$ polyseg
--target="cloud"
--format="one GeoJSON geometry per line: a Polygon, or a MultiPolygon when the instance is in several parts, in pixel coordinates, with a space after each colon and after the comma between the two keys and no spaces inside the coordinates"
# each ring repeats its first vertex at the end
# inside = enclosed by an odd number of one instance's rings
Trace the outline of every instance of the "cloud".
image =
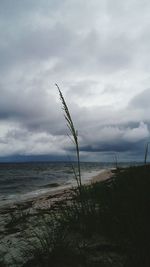
{"type": "Polygon", "coordinates": [[[21,129],[15,125],[15,128],[14,126],[10,129],[9,129],[5,135],[0,137],[0,156],[4,156],[19,155],[21,156],[26,155],[24,156],[31,155],[51,155],[55,156],[58,155],[62,156],[67,156],[66,153],[66,148],[71,146],[68,137],[63,135],[55,136],[54,135],[43,132],[35,133],[31,131],[30,132],[25,129],[21,129]]]}
{"type": "Polygon", "coordinates": [[[144,143],[149,139],[150,124],[149,113],[149,106],[150,90],[144,88],[149,88],[150,81],[149,72],[149,63],[150,59],[149,52],[150,39],[149,18],[150,4],[148,0],[143,2],[131,0],[123,2],[118,0],[112,1],[99,0],[85,2],[80,0],[50,1],[45,0],[29,1],[20,1],[0,1],[0,20],[1,24],[0,33],[1,40],[0,47],[0,156],[19,155],[49,155],[53,157],[68,154],[73,155],[73,146],[67,139],[67,128],[61,110],[58,94],[54,84],[58,83],[63,92],[76,126],[79,131],[79,138],[82,152],[81,153],[83,160],[97,160],[102,151],[106,158],[115,151],[119,151],[128,158],[137,151],[142,151],[144,143]]]}
{"type": "Polygon", "coordinates": [[[82,149],[82,151],[100,151],[98,152],[107,151],[113,152],[118,151],[136,151],[140,149],[142,144],[150,137],[150,133],[148,127],[145,123],[141,122],[137,127],[131,126],[133,127],[125,126],[106,126],[102,128],[98,129],[93,129],[93,132],[91,133],[86,134],[83,138],[81,143],[83,144],[82,149]],[[95,130],[95,135],[94,133],[95,130]]]}
{"type": "Polygon", "coordinates": [[[134,97],[130,103],[131,106],[135,108],[140,108],[146,110],[150,108],[149,102],[150,96],[150,90],[149,88],[143,91],[139,94],[134,97]]]}
{"type": "Polygon", "coordinates": [[[147,125],[142,122],[141,122],[138,127],[130,129],[131,128],[127,128],[125,133],[124,134],[124,140],[126,140],[132,143],[141,141],[142,140],[144,140],[150,137],[150,133],[148,129],[147,125]]]}

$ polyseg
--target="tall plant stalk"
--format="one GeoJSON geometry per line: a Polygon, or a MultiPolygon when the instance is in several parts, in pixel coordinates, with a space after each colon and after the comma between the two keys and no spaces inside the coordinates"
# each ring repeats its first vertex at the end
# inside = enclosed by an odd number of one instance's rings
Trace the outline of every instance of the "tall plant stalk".
{"type": "Polygon", "coordinates": [[[114,153],[114,157],[115,165],[116,169],[118,169],[118,158],[116,153],[114,153]]]}
{"type": "Polygon", "coordinates": [[[147,161],[148,149],[148,147],[150,142],[149,142],[146,144],[145,151],[144,163],[146,166],[147,161]]]}
{"type": "Polygon", "coordinates": [[[79,144],[78,139],[78,131],[76,130],[71,116],[67,105],[62,93],[58,85],[56,84],[55,84],[58,90],[61,102],[62,102],[62,108],[64,112],[64,116],[67,122],[67,127],[68,127],[71,134],[71,139],[75,145],[76,150],[77,162],[77,167],[78,173],[76,173],[76,171],[72,164],[72,167],[74,172],[75,178],[77,182],[77,185],[80,191],[82,185],[81,180],[81,175],[80,158],[79,144]]]}

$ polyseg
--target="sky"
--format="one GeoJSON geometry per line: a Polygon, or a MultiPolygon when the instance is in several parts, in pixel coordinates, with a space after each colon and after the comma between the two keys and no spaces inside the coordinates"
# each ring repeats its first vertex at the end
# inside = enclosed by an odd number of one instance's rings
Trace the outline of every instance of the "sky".
{"type": "Polygon", "coordinates": [[[61,105],[58,92],[55,83],[57,83],[62,91],[67,103],[79,136],[81,161],[112,161],[115,153],[120,161],[128,161],[143,160],[145,145],[150,139],[150,0],[128,0],[124,1],[116,0],[23,0],[0,0],[0,161],[38,159],[61,160],[74,159],[75,154],[73,145],[68,136],[68,132],[61,105]]]}

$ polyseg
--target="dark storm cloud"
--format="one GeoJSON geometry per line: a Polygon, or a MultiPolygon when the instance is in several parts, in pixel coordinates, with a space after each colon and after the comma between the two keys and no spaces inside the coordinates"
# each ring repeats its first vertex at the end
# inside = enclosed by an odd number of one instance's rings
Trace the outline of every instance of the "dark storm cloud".
{"type": "Polygon", "coordinates": [[[1,87],[0,110],[0,118],[3,122],[8,120],[8,122],[12,121],[17,122],[21,125],[29,130],[38,131],[47,131],[54,134],[61,128],[63,123],[62,120],[60,105],[59,104],[56,110],[56,101],[53,95],[46,91],[45,92],[41,89],[34,88],[30,89],[28,88],[12,90],[8,90],[1,87]]]}
{"type": "Polygon", "coordinates": [[[95,146],[91,146],[81,147],[81,151],[94,152],[124,152],[135,151],[139,150],[141,147],[137,142],[135,145],[135,143],[131,145],[131,143],[125,142],[120,141],[120,143],[117,139],[116,142],[117,143],[112,144],[114,143],[107,144],[109,143],[101,144],[102,145],[97,144],[96,148],[95,146]]]}
{"type": "Polygon", "coordinates": [[[137,151],[139,152],[148,139],[150,135],[149,130],[147,125],[143,123],[141,123],[137,126],[130,125],[132,126],[129,127],[128,125],[111,127],[109,126],[100,129],[98,130],[97,128],[97,133],[94,137],[93,135],[93,140],[91,139],[88,140],[87,144],[89,144],[88,146],[82,147],[82,150],[89,151],[102,152],[106,151],[115,152],[126,152],[133,151],[131,152],[137,151]]]}

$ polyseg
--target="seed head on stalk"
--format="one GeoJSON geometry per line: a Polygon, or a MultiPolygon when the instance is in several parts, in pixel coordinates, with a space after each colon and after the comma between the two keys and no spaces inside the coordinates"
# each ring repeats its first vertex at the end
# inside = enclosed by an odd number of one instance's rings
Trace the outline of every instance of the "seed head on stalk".
{"type": "Polygon", "coordinates": [[[64,116],[67,122],[67,127],[68,127],[71,134],[71,137],[69,136],[73,142],[75,146],[76,150],[77,160],[77,165],[78,169],[77,174],[74,168],[73,169],[74,174],[76,179],[78,188],[80,189],[82,185],[81,180],[81,175],[80,158],[79,148],[78,135],[78,131],[76,130],[71,116],[67,105],[63,95],[58,85],[56,84],[55,84],[58,90],[61,102],[62,102],[62,108],[64,112],[64,116]]]}

